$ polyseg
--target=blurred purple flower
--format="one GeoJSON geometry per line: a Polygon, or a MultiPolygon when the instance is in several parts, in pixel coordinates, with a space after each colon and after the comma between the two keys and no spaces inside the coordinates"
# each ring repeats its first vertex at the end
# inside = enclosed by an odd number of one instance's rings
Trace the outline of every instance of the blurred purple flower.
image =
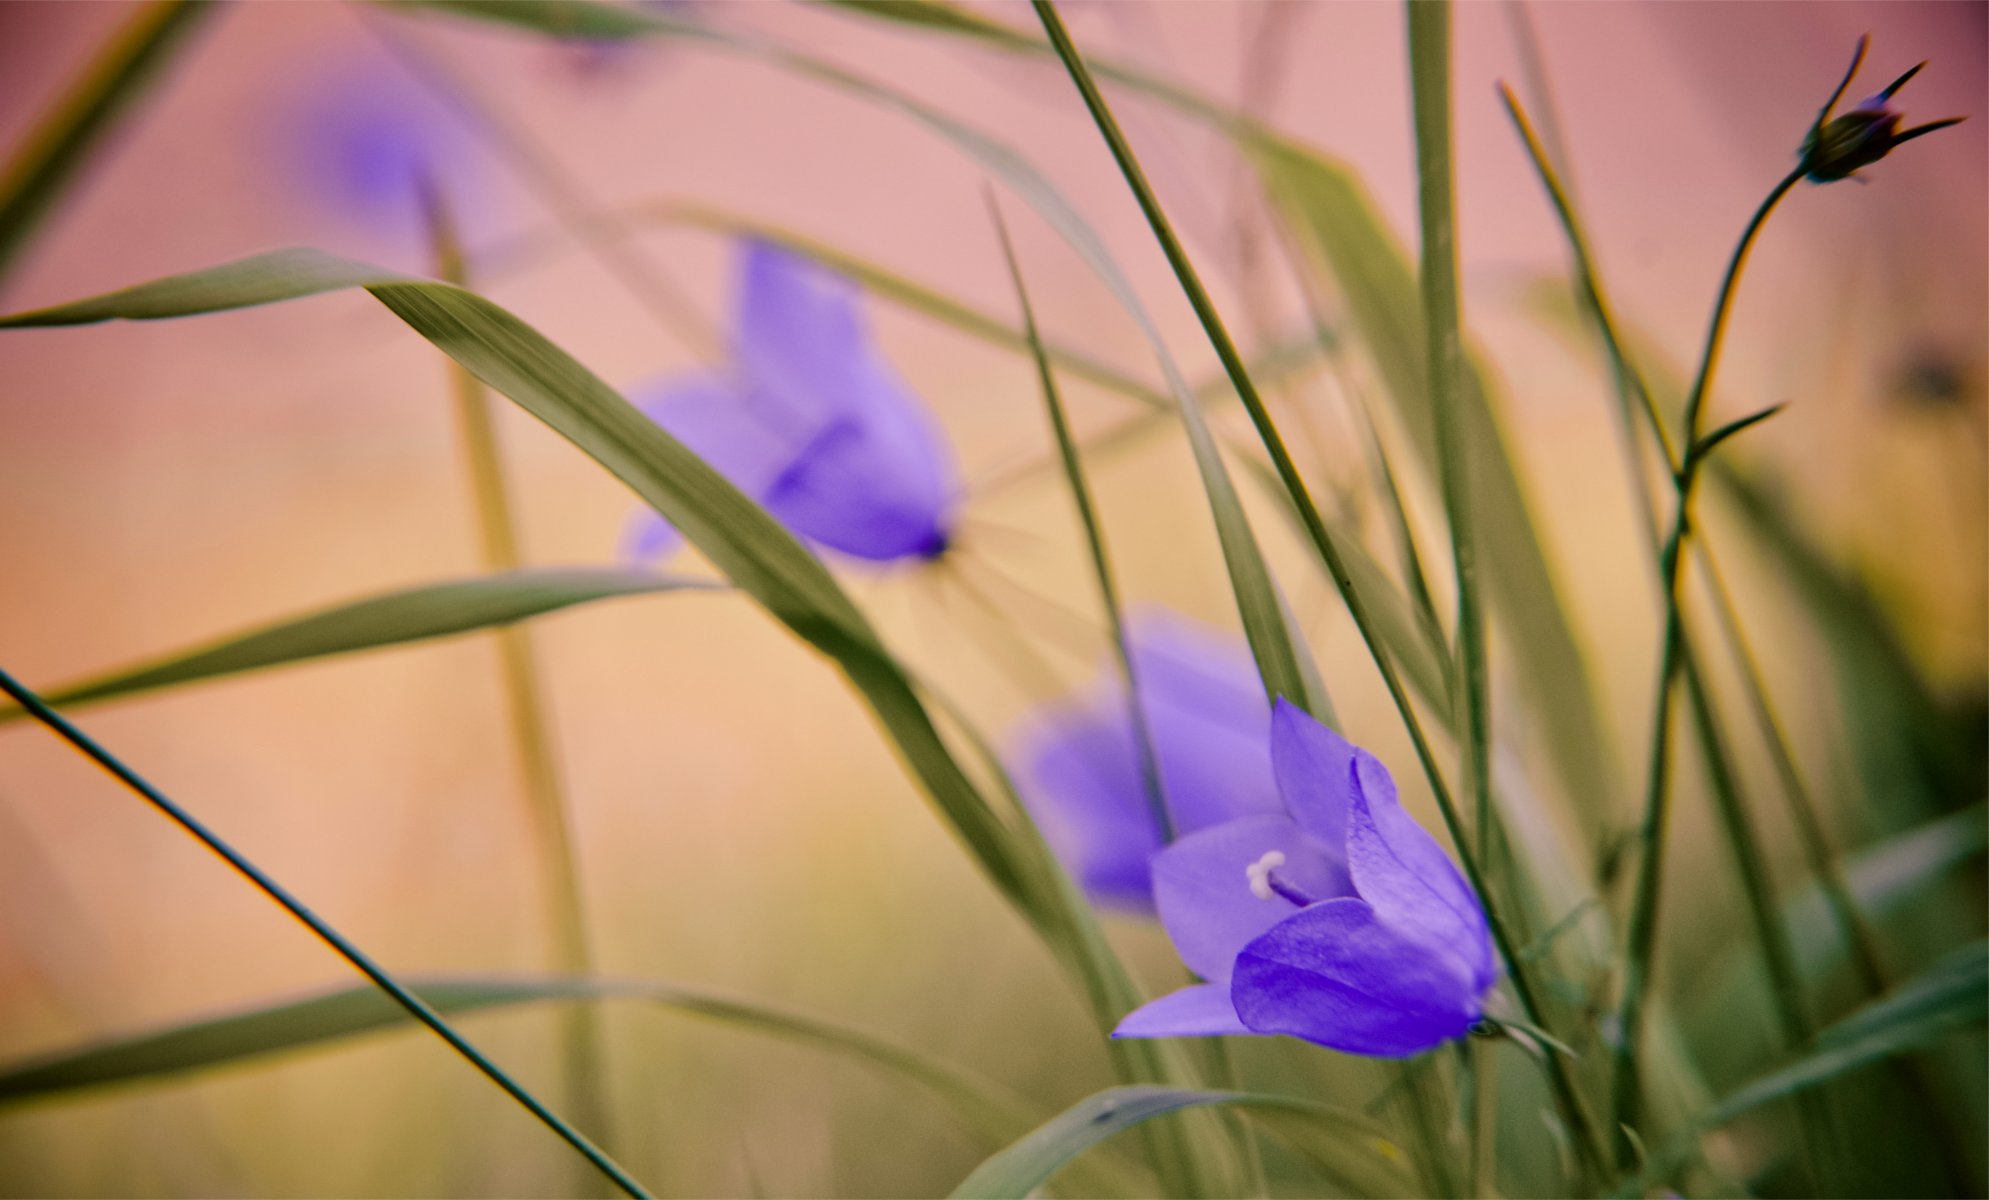
{"type": "Polygon", "coordinates": [[[283,110],[279,131],[288,177],[318,205],[351,225],[392,240],[414,242],[422,238],[423,223],[418,188],[425,180],[438,185],[461,217],[463,207],[475,207],[478,194],[471,134],[454,115],[402,71],[362,61],[342,63],[303,87],[283,110]]]}
{"type": "Polygon", "coordinates": [[[1389,772],[1374,758],[1281,699],[1273,716],[1270,743],[1277,781],[1290,816],[1237,820],[1182,838],[1153,859],[1154,887],[1162,920],[1184,962],[1206,981],[1163,997],[1127,1015],[1113,1036],[1290,1035],[1345,1052],[1380,1057],[1414,1056],[1467,1033],[1483,1014],[1483,998],[1499,975],[1480,900],[1437,844],[1400,806],[1389,772]]]}
{"type": "MultiPolygon", "coordinates": [[[[871,342],[859,305],[857,285],[838,274],[762,241],[743,244],[740,292],[728,369],[670,380],[635,393],[636,405],[797,534],[848,555],[877,562],[938,558],[949,546],[958,487],[952,455],[932,419],[871,342]]],[[[645,513],[630,530],[627,552],[638,560],[663,557],[680,546],[681,536],[654,514],[645,513]]]]}
{"type": "MultiPolygon", "coordinates": [[[[1186,834],[1243,816],[1266,816],[1282,812],[1263,731],[1270,713],[1261,682],[1247,650],[1212,631],[1162,610],[1135,612],[1128,622],[1128,636],[1143,706],[1155,746],[1165,800],[1177,833],[1186,834]]],[[[1164,842],[1146,792],[1126,694],[1114,667],[1111,679],[1082,700],[1040,710],[1016,739],[1019,785],[1023,800],[1061,862],[1100,905],[1151,915],[1154,905],[1148,863],[1164,842]]]]}

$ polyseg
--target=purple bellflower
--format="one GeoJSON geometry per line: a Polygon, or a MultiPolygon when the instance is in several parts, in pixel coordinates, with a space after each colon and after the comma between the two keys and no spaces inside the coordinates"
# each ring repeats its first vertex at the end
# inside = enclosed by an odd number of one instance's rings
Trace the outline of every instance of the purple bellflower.
{"type": "MultiPolygon", "coordinates": [[[[1162,610],[1134,611],[1128,622],[1128,637],[1142,704],[1154,744],[1165,801],[1178,835],[1246,816],[1272,816],[1283,813],[1263,732],[1270,710],[1248,651],[1197,624],[1162,610]]],[[[1151,915],[1155,911],[1148,861],[1165,844],[1147,791],[1125,691],[1115,664],[1105,682],[1081,700],[1052,706],[1034,716],[1015,740],[1021,797],[1061,862],[1095,901],[1113,909],[1151,915]]]]}
{"type": "Polygon", "coordinates": [[[1286,1034],[1355,1055],[1409,1057],[1465,1035],[1483,1015],[1483,1000],[1499,974],[1481,901],[1438,845],[1400,806],[1393,781],[1380,762],[1281,699],[1271,721],[1271,757],[1288,815],[1237,820],[1185,836],[1155,856],[1152,876],[1161,919],[1185,963],[1206,981],[1162,997],[1129,1014],[1115,1031],[1117,1037],[1286,1034]]]}
{"type": "Polygon", "coordinates": [[[276,132],[282,148],[278,159],[296,185],[318,206],[351,227],[412,246],[426,243],[418,189],[428,183],[438,185],[453,205],[479,207],[482,192],[470,131],[414,80],[387,64],[350,61],[336,63],[320,76],[303,84],[281,111],[276,132]]]}
{"type": "MultiPolygon", "coordinates": [[[[920,402],[871,343],[853,281],[768,243],[743,243],[739,298],[727,369],[673,379],[634,394],[638,407],[801,537],[851,556],[877,562],[939,558],[950,545],[958,486],[953,458],[939,430],[920,402]]],[[[630,531],[626,552],[638,560],[660,559],[679,548],[681,536],[654,514],[643,514],[630,531]]]]}

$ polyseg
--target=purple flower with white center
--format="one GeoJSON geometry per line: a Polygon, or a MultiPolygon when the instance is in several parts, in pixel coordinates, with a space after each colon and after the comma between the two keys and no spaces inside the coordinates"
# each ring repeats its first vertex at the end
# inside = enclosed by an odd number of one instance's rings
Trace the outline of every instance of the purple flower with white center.
{"type": "MultiPolygon", "coordinates": [[[[1283,813],[1263,732],[1270,713],[1258,673],[1244,646],[1164,610],[1143,610],[1129,616],[1128,636],[1143,709],[1154,744],[1165,802],[1177,833],[1190,833],[1244,816],[1269,816],[1283,813]]],[[[1105,681],[1080,700],[1051,706],[1037,713],[1014,740],[1019,791],[1057,857],[1098,904],[1125,911],[1152,915],[1155,909],[1148,861],[1165,844],[1147,789],[1124,685],[1114,662],[1105,681]]]]}
{"type": "MultiPolygon", "coordinates": [[[[635,394],[636,405],[799,536],[857,558],[879,562],[938,558],[950,545],[958,487],[953,457],[933,420],[870,340],[852,280],[768,243],[750,240],[743,245],[740,293],[727,369],[678,378],[635,394]]],[[[681,536],[654,514],[643,514],[629,533],[628,553],[638,559],[662,558],[680,546],[681,536]]]]}
{"type": "Polygon", "coordinates": [[[1162,920],[1184,962],[1207,982],[1179,990],[1128,1014],[1113,1036],[1136,1037],[1285,1034],[1349,1053],[1381,1057],[1410,1057],[1462,1036],[1483,1016],[1483,999],[1499,975],[1481,901],[1438,845],[1400,806],[1392,779],[1379,761],[1281,699],[1272,718],[1271,754],[1288,815],[1237,820],[1181,838],[1153,859],[1154,889],[1162,920]]]}

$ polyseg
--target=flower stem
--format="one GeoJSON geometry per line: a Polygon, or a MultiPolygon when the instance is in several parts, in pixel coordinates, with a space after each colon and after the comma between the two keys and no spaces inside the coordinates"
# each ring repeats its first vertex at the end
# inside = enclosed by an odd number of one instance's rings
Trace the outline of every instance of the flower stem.
{"type": "Polygon", "coordinates": [[[1715,305],[1698,370],[1686,402],[1681,456],[1673,477],[1676,509],[1660,555],[1660,575],[1665,597],[1665,615],[1645,803],[1639,841],[1643,849],[1628,924],[1623,990],[1619,1008],[1609,1127],[1617,1131],[1617,1154],[1620,1165],[1633,1166],[1636,1154],[1634,1142],[1619,1131],[1635,1122],[1638,1092],[1636,1054],[1655,940],[1668,821],[1671,694],[1683,663],[1681,580],[1684,548],[1691,531],[1692,501],[1705,456],[1699,441],[1700,426],[1738,280],[1757,235],[1774,209],[1803,176],[1800,170],[1790,172],[1774,186],[1749,221],[1728,264],[1715,305]]]}
{"type": "MultiPolygon", "coordinates": [[[[538,854],[552,958],[558,971],[586,976],[592,969],[582,888],[567,799],[563,792],[546,703],[530,635],[521,625],[494,631],[510,728],[538,854]]],[[[493,408],[483,384],[453,363],[450,371],[484,563],[491,571],[511,571],[522,565],[513,506],[504,473],[493,408]]],[[[604,1141],[612,1140],[599,1013],[592,1004],[571,1005],[560,1017],[567,1095],[579,1123],[604,1141]]],[[[440,279],[466,286],[466,267],[449,211],[435,187],[420,189],[440,279]]]]}
{"type": "Polygon", "coordinates": [[[90,737],[46,705],[38,695],[0,669],[0,688],[34,717],[151,804],[221,858],[313,932],[345,960],[593,1164],[629,1196],[646,1199],[651,1194],[610,1157],[521,1086],[438,1015],[434,1009],[389,974],[369,956],[191,814],[145,780],[90,737]]]}

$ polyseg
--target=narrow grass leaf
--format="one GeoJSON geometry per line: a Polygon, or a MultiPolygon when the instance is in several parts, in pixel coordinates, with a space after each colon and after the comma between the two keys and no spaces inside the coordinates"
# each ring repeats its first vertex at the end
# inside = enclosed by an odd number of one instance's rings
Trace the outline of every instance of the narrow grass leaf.
{"type": "Polygon", "coordinates": [[[1275,1094],[1140,1087],[1106,1089],[1083,1100],[981,1164],[951,1195],[958,1200],[1022,1200],[1085,1152],[1127,1129],[1161,1116],[1199,1107],[1229,1106],[1264,1114],[1270,1127],[1320,1166],[1330,1161],[1335,1177],[1354,1185],[1356,1194],[1381,1196],[1414,1195],[1418,1184],[1405,1168],[1406,1159],[1382,1126],[1359,1114],[1300,1098],[1275,1094]]]}
{"type": "MultiPolygon", "coordinates": [[[[72,707],[143,692],[329,656],[439,638],[506,625],[578,605],[618,597],[684,591],[723,591],[722,586],[708,581],[613,568],[540,568],[524,569],[415,587],[357,600],[251,630],[52,690],[47,697],[52,705],[72,707]]],[[[0,724],[21,719],[26,713],[15,706],[0,710],[0,724]]]]}
{"type": "Polygon", "coordinates": [[[1765,1104],[1797,1096],[1854,1071],[1930,1044],[1953,1031],[1989,1025],[1989,942],[1979,942],[1959,950],[1927,972],[1821,1032],[1810,1052],[1738,1089],[1695,1118],[1693,1128],[1672,1141],[1637,1179],[1617,1191],[1619,1196],[1641,1195],[1692,1156],[1697,1134],[1720,1127],[1765,1104]]]}
{"type": "MultiPolygon", "coordinates": [[[[238,1011],[191,1020],[143,1034],[112,1038],[0,1068],[0,1105],[42,1101],[88,1089],[163,1080],[198,1071],[253,1065],[269,1057],[377,1032],[413,1028],[407,1013],[376,989],[361,986],[251,1006],[238,1011]]],[[[823,1020],[672,983],[590,977],[418,976],[402,979],[438,1013],[456,1015],[533,1004],[622,999],[645,1002],[740,1029],[794,1041],[852,1057],[926,1088],[948,1104],[974,1132],[997,1144],[1012,1139],[1040,1119],[1030,1105],[994,1083],[895,1042],[823,1020]]]]}
{"type": "Polygon", "coordinates": [[[0,169],[0,278],[109,134],[201,24],[219,8],[196,0],[157,0],[137,11],[64,94],[51,105],[0,169]]]}
{"type": "MultiPolygon", "coordinates": [[[[1607,824],[1603,798],[1614,794],[1616,772],[1595,692],[1526,500],[1510,450],[1479,372],[1467,361],[1457,383],[1456,414],[1469,460],[1466,473],[1485,588],[1511,645],[1520,686],[1543,724],[1542,741],[1553,748],[1560,780],[1583,825],[1597,841],[1607,824]]],[[[1331,280],[1347,303],[1349,315],[1426,470],[1438,470],[1437,415],[1424,362],[1425,321],[1414,271],[1364,190],[1348,170],[1304,148],[1261,136],[1246,144],[1271,197],[1308,257],[1303,265],[1331,280]]]]}

